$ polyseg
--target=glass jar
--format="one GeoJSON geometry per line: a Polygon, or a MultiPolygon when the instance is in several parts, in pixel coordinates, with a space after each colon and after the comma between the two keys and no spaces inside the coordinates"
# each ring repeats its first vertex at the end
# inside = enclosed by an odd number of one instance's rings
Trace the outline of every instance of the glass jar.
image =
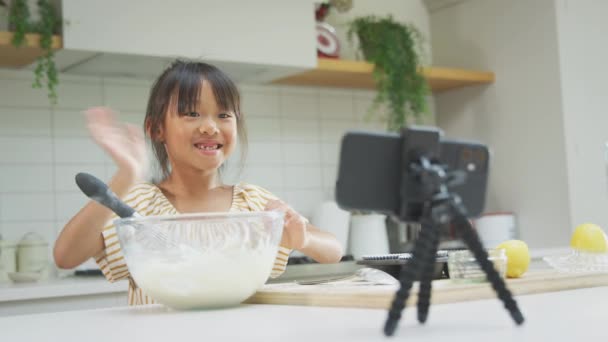
{"type": "MultiPolygon", "coordinates": [[[[448,266],[449,276],[452,281],[456,283],[479,283],[488,281],[486,275],[481,268],[472,253],[468,250],[448,252],[448,266]]],[[[506,274],[507,257],[505,249],[491,249],[487,251],[489,256],[488,259],[492,262],[500,277],[504,279],[506,274]]]]}

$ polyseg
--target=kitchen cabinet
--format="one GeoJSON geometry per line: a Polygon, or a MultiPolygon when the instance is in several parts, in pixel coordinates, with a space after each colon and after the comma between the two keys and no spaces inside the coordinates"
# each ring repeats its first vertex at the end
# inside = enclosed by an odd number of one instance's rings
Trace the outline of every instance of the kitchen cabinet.
{"type": "MultiPolygon", "coordinates": [[[[0,326],[4,341],[40,341],[52,339],[64,341],[145,341],[149,342],[174,340],[179,341],[195,340],[214,341],[312,341],[388,341],[381,331],[387,316],[387,310],[273,305],[243,305],[222,310],[172,311],[156,305],[141,307],[121,307],[108,309],[19,316],[0,318],[0,326]]],[[[395,340],[422,341],[439,341],[444,340],[469,342],[478,341],[572,341],[593,340],[605,335],[605,321],[608,316],[608,307],[602,299],[608,297],[608,287],[595,288],[522,296],[517,299],[527,321],[521,326],[516,326],[500,303],[494,299],[431,306],[428,322],[423,326],[417,324],[413,307],[407,307],[396,331],[395,340]]]]}
{"type": "Polygon", "coordinates": [[[224,69],[238,81],[249,80],[265,81],[306,69],[315,68],[316,58],[313,2],[307,1],[289,1],[275,0],[253,1],[221,0],[183,0],[178,4],[168,1],[124,0],[63,0],[61,6],[63,19],[63,49],[57,56],[63,64],[59,70],[76,74],[102,74],[106,76],[156,76],[165,64],[177,57],[189,59],[203,59],[224,69]],[[80,58],[73,58],[74,54],[79,54],[80,58]]]}
{"type": "MultiPolygon", "coordinates": [[[[375,89],[372,75],[373,65],[367,62],[317,58],[313,3],[308,1],[289,2],[278,0],[250,1],[224,0],[182,0],[179,6],[171,2],[136,0],[127,1],[63,0],[60,7],[63,20],[62,36],[55,36],[53,41],[57,69],[64,73],[96,76],[153,79],[175,58],[202,59],[223,69],[237,82],[262,83],[301,86],[324,86],[346,88],[375,89]]],[[[435,66],[422,69],[434,93],[472,85],[494,83],[494,73],[487,71],[478,71],[435,66]]],[[[39,35],[28,34],[26,48],[16,49],[10,45],[11,32],[0,32],[0,67],[22,67],[31,64],[43,52],[38,46],[39,35]]]]}

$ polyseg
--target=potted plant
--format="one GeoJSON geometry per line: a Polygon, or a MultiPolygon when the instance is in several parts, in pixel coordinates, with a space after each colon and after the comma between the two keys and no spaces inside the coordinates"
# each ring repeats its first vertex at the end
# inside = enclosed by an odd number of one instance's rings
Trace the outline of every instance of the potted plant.
{"type": "MultiPolygon", "coordinates": [[[[380,114],[385,118],[388,131],[399,131],[413,120],[419,121],[428,111],[427,97],[429,93],[429,88],[425,78],[421,73],[420,65],[422,53],[421,47],[423,40],[422,34],[412,25],[397,22],[391,16],[381,17],[371,15],[357,18],[349,23],[347,35],[352,44],[355,35],[359,42],[358,48],[366,61],[374,64],[373,76],[377,92],[372,105],[368,111],[368,116],[380,114]]],[[[403,237],[419,230],[419,224],[398,222],[387,216],[385,224],[391,252],[405,252],[404,248],[411,247],[409,242],[406,246],[402,244],[403,237]]]]}
{"type": "Polygon", "coordinates": [[[45,54],[37,59],[37,65],[34,71],[35,79],[32,86],[35,88],[42,88],[44,82],[46,83],[49,98],[54,105],[57,101],[57,97],[56,88],[58,84],[58,75],[54,60],[54,53],[52,49],[52,38],[59,30],[61,22],[53,6],[49,0],[37,0],[37,7],[40,19],[35,22],[30,22],[30,10],[26,0],[12,0],[10,4],[9,13],[9,30],[14,31],[12,43],[17,48],[21,46],[25,43],[25,37],[26,33],[36,33],[40,34],[40,46],[45,54]]]}
{"type": "Polygon", "coordinates": [[[374,64],[373,78],[376,84],[377,93],[369,112],[371,114],[376,114],[384,105],[388,131],[398,131],[407,124],[409,119],[420,119],[422,115],[428,112],[426,97],[430,92],[426,81],[420,71],[420,58],[419,47],[422,40],[422,35],[414,26],[394,21],[392,16],[384,17],[377,17],[372,15],[358,18],[349,23],[347,35],[352,44],[355,34],[359,42],[359,48],[366,60],[374,64]]]}

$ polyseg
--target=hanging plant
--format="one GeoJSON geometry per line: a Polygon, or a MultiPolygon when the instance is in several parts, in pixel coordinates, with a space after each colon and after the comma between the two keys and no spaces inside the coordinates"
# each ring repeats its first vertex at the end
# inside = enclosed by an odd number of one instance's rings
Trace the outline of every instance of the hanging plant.
{"type": "Polygon", "coordinates": [[[26,33],[38,33],[40,36],[40,47],[45,53],[37,59],[37,64],[34,73],[35,78],[32,87],[37,88],[42,88],[45,82],[48,90],[48,96],[52,104],[57,104],[57,95],[56,88],[58,84],[58,75],[54,59],[54,53],[52,49],[52,36],[58,32],[61,22],[54,8],[49,0],[37,0],[37,6],[40,16],[40,21],[33,23],[30,22],[30,9],[28,8],[26,0],[12,0],[10,8],[9,21],[10,27],[13,32],[13,37],[12,44],[16,47],[22,46],[25,42],[25,37],[26,33]]]}
{"type": "Polygon", "coordinates": [[[52,40],[53,36],[58,30],[60,22],[55,10],[48,0],[39,0],[37,2],[40,15],[40,21],[35,24],[34,32],[40,33],[40,47],[45,51],[45,55],[38,58],[36,67],[34,71],[35,75],[35,79],[33,85],[34,88],[42,88],[44,80],[46,81],[48,92],[48,96],[53,104],[57,104],[57,97],[56,88],[58,84],[58,76],[56,66],[54,60],[54,53],[52,49],[52,40]]]}
{"type": "Polygon", "coordinates": [[[16,47],[19,47],[23,45],[25,41],[25,34],[30,31],[29,25],[30,13],[26,0],[13,0],[10,5],[8,21],[9,23],[9,27],[13,32],[12,44],[16,47]]]}
{"type": "Polygon", "coordinates": [[[420,72],[418,47],[423,37],[415,27],[394,21],[392,16],[381,18],[374,16],[367,16],[356,19],[349,23],[348,37],[351,42],[355,33],[359,41],[359,48],[367,61],[374,64],[373,78],[377,89],[376,96],[369,111],[370,115],[376,114],[384,104],[386,109],[387,128],[391,131],[397,131],[407,124],[409,118],[413,117],[418,120],[429,111],[426,98],[429,93],[428,85],[424,77],[420,72]]]}

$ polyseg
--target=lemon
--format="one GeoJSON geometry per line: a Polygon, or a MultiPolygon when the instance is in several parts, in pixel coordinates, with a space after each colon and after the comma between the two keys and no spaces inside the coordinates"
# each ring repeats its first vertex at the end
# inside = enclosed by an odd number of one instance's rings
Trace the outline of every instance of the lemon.
{"type": "Polygon", "coordinates": [[[595,253],[604,253],[608,252],[608,240],[605,233],[603,231],[598,225],[591,223],[585,223],[577,226],[571,237],[570,246],[574,249],[579,251],[595,253]]]}
{"type": "Polygon", "coordinates": [[[496,247],[498,249],[504,249],[507,257],[507,263],[506,274],[508,278],[518,278],[522,276],[528,269],[531,259],[528,247],[526,243],[520,240],[510,240],[503,242],[496,247]]]}

